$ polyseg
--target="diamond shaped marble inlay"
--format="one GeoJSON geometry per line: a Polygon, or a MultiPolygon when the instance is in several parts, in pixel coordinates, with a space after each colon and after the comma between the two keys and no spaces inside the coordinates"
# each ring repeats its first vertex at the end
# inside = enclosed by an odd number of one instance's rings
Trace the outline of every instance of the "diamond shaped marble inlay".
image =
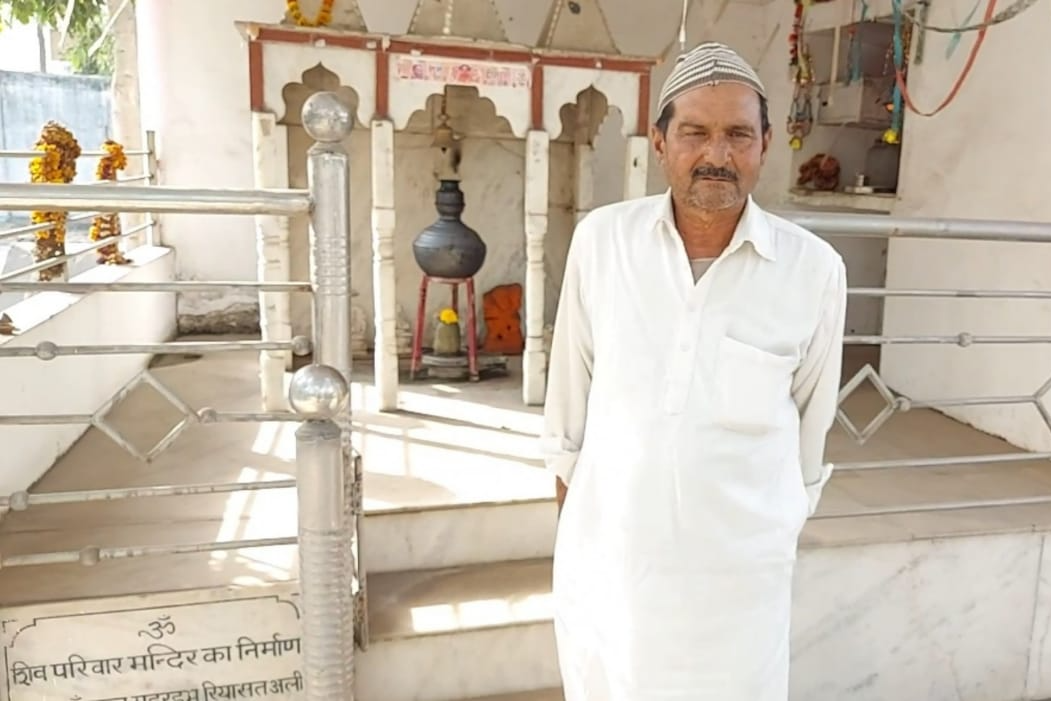
{"type": "Polygon", "coordinates": [[[847,433],[860,445],[868,441],[897,410],[897,399],[870,364],[867,364],[847,383],[840,389],[836,417],[847,433]],[[846,414],[842,407],[847,398],[856,391],[861,384],[867,381],[873,386],[886,404],[873,419],[860,430],[856,426],[846,414]]]}
{"type": "Polygon", "coordinates": [[[144,462],[150,462],[170,446],[189,424],[197,420],[196,412],[147,370],[137,376],[99,409],[92,417],[92,424],[136,458],[144,462]],[[171,405],[182,414],[182,418],[148,451],[144,453],[107,421],[106,417],[116,405],[142,384],[149,385],[171,405]]]}

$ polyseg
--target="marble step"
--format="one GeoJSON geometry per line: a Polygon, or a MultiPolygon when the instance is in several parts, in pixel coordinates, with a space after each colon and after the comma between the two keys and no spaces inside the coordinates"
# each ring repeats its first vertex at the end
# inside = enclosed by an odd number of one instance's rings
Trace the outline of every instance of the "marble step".
{"type": "Polygon", "coordinates": [[[432,570],[374,574],[369,577],[370,648],[356,659],[356,690],[359,701],[446,701],[450,699],[505,699],[499,694],[532,694],[506,697],[505,701],[537,701],[559,697],[549,695],[560,683],[551,615],[551,560],[535,559],[432,570]]]}
{"type": "Polygon", "coordinates": [[[552,688],[550,689],[543,689],[518,693],[504,694],[494,696],[478,697],[464,701],[564,701],[564,696],[561,688],[552,688]]]}
{"type": "Polygon", "coordinates": [[[557,522],[557,508],[553,498],[534,498],[369,512],[364,521],[362,559],[369,573],[394,572],[421,569],[425,570],[504,561],[552,557],[557,522]]]}

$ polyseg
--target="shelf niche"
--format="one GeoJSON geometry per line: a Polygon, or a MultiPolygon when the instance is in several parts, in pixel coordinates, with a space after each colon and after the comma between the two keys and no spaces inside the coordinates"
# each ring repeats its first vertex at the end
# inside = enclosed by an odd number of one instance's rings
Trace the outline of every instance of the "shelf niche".
{"type": "MultiPolygon", "coordinates": [[[[867,195],[893,196],[897,191],[901,144],[889,145],[882,142],[882,134],[892,126],[892,115],[886,106],[891,100],[895,80],[892,58],[888,53],[893,41],[894,26],[890,16],[805,33],[805,39],[811,55],[815,81],[812,107],[814,122],[810,134],[804,139],[803,148],[793,154],[793,174],[792,189],[797,195],[808,187],[796,185],[799,168],[817,154],[823,153],[835,157],[841,166],[839,184],[835,192],[847,194],[853,199],[867,195]],[[865,176],[865,189],[857,190],[859,174],[865,176]],[[851,74],[855,62],[859,70],[851,74]]],[[[886,207],[885,199],[877,209],[886,207]]]]}

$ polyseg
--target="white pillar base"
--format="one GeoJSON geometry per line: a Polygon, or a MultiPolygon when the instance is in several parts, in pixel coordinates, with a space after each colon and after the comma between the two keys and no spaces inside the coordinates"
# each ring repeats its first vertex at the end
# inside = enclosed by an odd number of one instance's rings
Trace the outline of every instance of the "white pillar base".
{"type": "Polygon", "coordinates": [[[579,223],[594,207],[595,196],[594,191],[594,177],[595,149],[589,143],[576,144],[574,148],[575,166],[575,221],[579,223]]]}
{"type": "MultiPolygon", "coordinates": [[[[276,123],[276,115],[256,112],[252,114],[252,128],[255,187],[263,189],[285,189],[289,188],[287,128],[276,123]]],[[[262,282],[286,282],[290,280],[290,267],[289,221],[286,216],[255,216],[257,251],[257,279],[262,282]]],[[[289,409],[284,388],[284,373],[292,368],[292,354],[288,351],[263,351],[260,355],[260,380],[263,411],[281,411],[289,409]]],[[[266,341],[287,341],[292,339],[290,292],[260,292],[259,297],[261,340],[266,341]]]]}
{"type": "Polygon", "coordinates": [[[394,131],[392,122],[384,120],[372,121],[371,135],[372,143],[371,163],[372,167],[372,220],[374,323],[375,328],[374,367],[378,411],[397,410],[399,385],[397,309],[394,251],[395,210],[394,205],[394,131]]]}
{"type": "Polygon", "coordinates": [[[549,157],[550,139],[547,131],[529,131],[526,140],[525,184],[525,221],[526,255],[527,264],[525,282],[525,346],[523,358],[523,400],[526,405],[542,405],[546,394],[546,376],[547,364],[544,349],[544,291],[545,285],[544,254],[544,243],[548,228],[549,184],[549,157]]]}
{"type": "Polygon", "coordinates": [[[633,199],[646,196],[647,189],[650,140],[644,136],[632,136],[627,138],[627,147],[625,163],[624,199],[633,199]]]}

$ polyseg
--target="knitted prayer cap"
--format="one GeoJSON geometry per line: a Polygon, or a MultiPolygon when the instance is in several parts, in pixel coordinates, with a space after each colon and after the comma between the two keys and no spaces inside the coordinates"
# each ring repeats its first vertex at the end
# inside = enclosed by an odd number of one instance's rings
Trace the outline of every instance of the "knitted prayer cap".
{"type": "Polygon", "coordinates": [[[766,98],[765,89],[756,72],[741,56],[724,44],[713,42],[705,42],[678,57],[675,66],[663,86],[659,97],[657,115],[662,114],[666,106],[679,96],[696,88],[723,83],[738,83],[754,89],[762,98],[766,98]]]}

